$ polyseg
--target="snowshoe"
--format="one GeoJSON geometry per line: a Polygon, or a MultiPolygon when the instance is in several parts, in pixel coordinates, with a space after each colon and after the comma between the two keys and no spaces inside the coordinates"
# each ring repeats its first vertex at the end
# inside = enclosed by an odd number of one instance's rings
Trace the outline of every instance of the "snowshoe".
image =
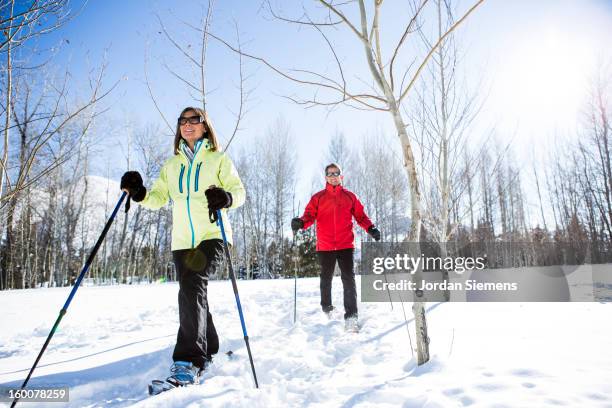
{"type": "MultiPolygon", "coordinates": [[[[171,370],[172,374],[165,380],[153,380],[148,386],[148,391],[151,396],[180,387],[192,385],[200,383],[200,376],[204,372],[190,362],[178,361],[172,365],[171,370]]],[[[234,359],[234,353],[230,350],[225,353],[228,359],[234,359]]]]}
{"type": "Polygon", "coordinates": [[[199,384],[199,379],[201,370],[190,362],[176,361],[171,368],[171,375],[164,380],[153,380],[148,386],[149,395],[156,395],[175,388],[197,384],[199,384]]]}
{"type": "Polygon", "coordinates": [[[149,395],[153,396],[172,389],[176,388],[177,387],[167,381],[157,380],[153,380],[148,386],[148,391],[149,395]]]}

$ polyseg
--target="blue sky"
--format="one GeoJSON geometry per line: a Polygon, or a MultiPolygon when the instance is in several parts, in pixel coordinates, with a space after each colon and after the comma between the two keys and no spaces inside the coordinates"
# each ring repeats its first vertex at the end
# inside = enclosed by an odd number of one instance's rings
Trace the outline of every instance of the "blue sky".
{"type": "MultiPolygon", "coordinates": [[[[599,61],[611,63],[612,55],[608,42],[612,35],[612,7],[610,2],[595,0],[487,1],[457,31],[465,54],[462,72],[470,86],[480,82],[482,94],[487,94],[483,111],[474,129],[474,135],[495,127],[501,138],[512,137],[518,154],[533,150],[542,155],[552,139],[573,135],[587,92],[588,82],[599,61]]],[[[106,48],[109,67],[107,83],[123,79],[110,101],[112,106],[107,117],[113,129],[108,136],[109,153],[116,149],[117,138],[123,138],[126,120],[144,124],[162,124],[144,85],[144,53],[150,54],[149,68],[154,90],[166,115],[173,120],[183,107],[192,103],[185,88],[161,67],[164,60],[178,70],[187,70],[185,63],[159,32],[156,12],[182,43],[197,43],[198,39],[179,19],[197,22],[203,13],[203,6],[195,2],[127,1],[90,1],[78,17],[48,41],[68,40],[56,65],[69,67],[76,84],[82,84],[89,69],[99,63],[106,48]]],[[[299,190],[308,190],[313,176],[319,169],[327,142],[337,129],[345,133],[354,144],[362,143],[363,135],[382,128],[393,144],[395,134],[390,116],[382,112],[362,112],[341,108],[330,114],[322,109],[303,109],[280,96],[290,94],[308,96],[310,92],[278,77],[262,66],[248,61],[244,68],[251,77],[247,85],[252,89],[252,99],[236,147],[248,148],[280,115],[289,121],[298,152],[299,190]]],[[[246,50],[265,57],[284,68],[314,68],[333,73],[334,67],[325,45],[315,33],[269,19],[257,1],[224,1],[216,3],[213,31],[228,39],[234,39],[233,19],[238,22],[246,50]]],[[[234,126],[230,109],[236,109],[237,57],[217,44],[211,43],[208,68],[208,83],[213,92],[209,98],[209,109],[218,132],[225,138],[234,126]]],[[[363,67],[363,53],[348,34],[339,33],[339,54],[349,67],[363,67]]],[[[384,2],[383,26],[394,34],[399,30],[406,14],[401,2],[384,2]]],[[[280,3],[288,14],[299,15],[301,3],[280,3]]],[[[461,1],[458,9],[464,10],[471,2],[461,1]]],[[[121,175],[125,168],[113,169],[115,176],[121,175]]],[[[103,165],[93,171],[104,176],[103,165]]],[[[367,72],[357,69],[358,74],[367,79],[367,72]]],[[[168,138],[168,154],[172,142],[168,138]]]]}

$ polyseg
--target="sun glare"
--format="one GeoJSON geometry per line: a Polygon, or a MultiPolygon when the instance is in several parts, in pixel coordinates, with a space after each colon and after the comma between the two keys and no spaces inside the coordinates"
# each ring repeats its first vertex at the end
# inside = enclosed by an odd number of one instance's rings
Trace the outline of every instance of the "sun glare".
{"type": "Polygon", "coordinates": [[[523,38],[509,54],[511,56],[502,70],[498,83],[502,91],[500,95],[504,98],[505,114],[511,115],[505,119],[514,119],[523,126],[535,129],[567,126],[575,122],[577,113],[583,105],[588,92],[589,78],[594,68],[595,52],[586,40],[577,37],[575,33],[563,33],[553,27],[523,38]]]}

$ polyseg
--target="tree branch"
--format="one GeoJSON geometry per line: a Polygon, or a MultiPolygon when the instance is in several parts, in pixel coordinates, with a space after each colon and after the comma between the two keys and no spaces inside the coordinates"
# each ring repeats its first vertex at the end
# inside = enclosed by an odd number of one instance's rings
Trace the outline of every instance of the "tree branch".
{"type": "Polygon", "coordinates": [[[478,6],[484,2],[484,0],[478,0],[462,17],[447,30],[445,34],[440,37],[434,46],[430,51],[417,70],[415,74],[405,90],[401,94],[398,100],[399,103],[408,93],[411,89],[423,68],[426,66],[429,60],[437,48],[451,32],[452,32],[474,11],[478,6]]]}

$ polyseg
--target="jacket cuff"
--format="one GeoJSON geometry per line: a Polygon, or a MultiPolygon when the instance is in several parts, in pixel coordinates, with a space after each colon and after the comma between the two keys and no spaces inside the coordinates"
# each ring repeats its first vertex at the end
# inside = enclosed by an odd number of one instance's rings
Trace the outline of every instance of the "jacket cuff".
{"type": "Polygon", "coordinates": [[[231,193],[230,192],[226,192],[227,196],[228,196],[229,200],[228,204],[224,207],[226,208],[230,208],[232,206],[233,202],[233,198],[231,193]]]}

